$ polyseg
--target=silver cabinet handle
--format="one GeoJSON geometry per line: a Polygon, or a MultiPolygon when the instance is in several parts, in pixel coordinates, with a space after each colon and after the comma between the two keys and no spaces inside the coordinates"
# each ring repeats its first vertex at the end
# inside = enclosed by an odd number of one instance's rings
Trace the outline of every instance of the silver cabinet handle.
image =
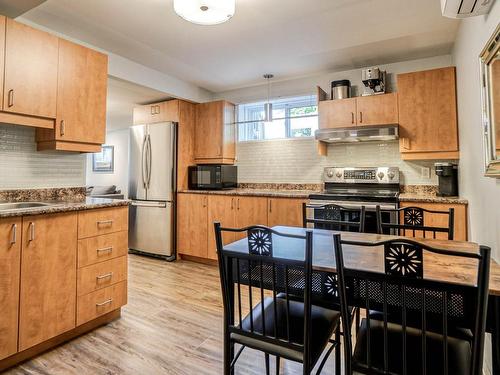
{"type": "Polygon", "coordinates": [[[351,112],[352,118],[352,124],[354,124],[355,123],[354,112],[351,112]]]}
{"type": "Polygon", "coordinates": [[[65,121],[63,120],[61,120],[60,125],[60,136],[64,136],[65,134],[65,121]]]}
{"type": "Polygon", "coordinates": [[[8,107],[12,107],[14,104],[14,90],[12,89],[11,88],[8,92],[8,107]]]}
{"type": "Polygon", "coordinates": [[[157,105],[156,108],[156,114],[160,114],[161,110],[161,109],[160,105],[157,105]]]}
{"type": "Polygon", "coordinates": [[[97,249],[96,250],[98,254],[104,252],[111,252],[113,251],[113,247],[111,247],[113,246],[109,247],[97,249]]]}
{"type": "Polygon", "coordinates": [[[105,305],[110,304],[113,302],[113,299],[111,298],[105,301],[100,303],[96,303],[96,307],[100,307],[105,305]]]}
{"type": "Polygon", "coordinates": [[[270,198],[269,203],[269,212],[272,212],[272,201],[270,198]]]}
{"type": "Polygon", "coordinates": [[[34,222],[30,222],[29,227],[29,242],[31,242],[35,240],[35,224],[34,222]]]}
{"type": "Polygon", "coordinates": [[[110,225],[114,224],[113,223],[113,220],[105,220],[103,221],[97,221],[97,226],[110,225]]]}
{"type": "Polygon", "coordinates": [[[231,198],[231,210],[235,209],[234,208],[234,198],[231,198]]]}
{"type": "Polygon", "coordinates": [[[156,111],[155,108],[155,106],[152,106],[150,107],[151,111],[151,115],[154,115],[156,111]]]}
{"type": "Polygon", "coordinates": [[[109,273],[102,275],[96,276],[96,280],[98,281],[103,279],[112,278],[113,274],[113,272],[109,272],[109,273]]]}
{"type": "Polygon", "coordinates": [[[360,123],[364,122],[363,121],[363,114],[360,110],[360,123]]]}
{"type": "Polygon", "coordinates": [[[240,210],[240,200],[238,197],[237,202],[237,210],[240,210]]]}
{"type": "Polygon", "coordinates": [[[12,227],[12,235],[10,243],[10,245],[12,245],[16,244],[17,240],[17,224],[13,224],[12,227]]]}

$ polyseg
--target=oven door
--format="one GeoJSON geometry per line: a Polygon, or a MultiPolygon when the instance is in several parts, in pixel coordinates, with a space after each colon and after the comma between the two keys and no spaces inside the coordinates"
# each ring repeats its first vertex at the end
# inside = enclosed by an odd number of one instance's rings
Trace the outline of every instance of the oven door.
{"type": "MultiPolygon", "coordinates": [[[[382,210],[387,209],[394,209],[398,208],[398,203],[387,203],[365,202],[341,201],[321,200],[311,199],[308,203],[308,208],[306,213],[308,218],[315,219],[324,219],[324,210],[314,208],[314,206],[321,206],[329,204],[339,205],[348,209],[359,209],[364,205],[366,213],[365,222],[365,233],[377,233],[376,205],[379,205],[382,210]]],[[[385,223],[398,224],[398,215],[394,212],[382,212],[382,222],[385,223]]],[[[385,234],[393,234],[391,229],[387,229],[385,234]]],[[[356,232],[358,228],[353,228],[356,232]]]]}

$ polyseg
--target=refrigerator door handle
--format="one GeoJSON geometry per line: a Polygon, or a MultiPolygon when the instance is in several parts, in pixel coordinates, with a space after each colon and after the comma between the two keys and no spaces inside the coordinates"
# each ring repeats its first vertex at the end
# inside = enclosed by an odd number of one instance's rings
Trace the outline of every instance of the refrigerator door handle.
{"type": "Polygon", "coordinates": [[[141,168],[142,180],[144,189],[147,189],[147,187],[145,175],[145,169],[147,166],[145,167],[145,149],[147,145],[147,137],[145,134],[143,141],[141,153],[141,168]]]}
{"type": "Polygon", "coordinates": [[[132,201],[131,200],[130,205],[140,207],[147,207],[162,208],[166,208],[167,204],[166,202],[158,202],[140,201],[132,201]]]}
{"type": "Polygon", "coordinates": [[[152,164],[152,148],[150,135],[148,133],[147,137],[148,151],[146,158],[147,158],[147,187],[149,190],[151,180],[152,164]]]}

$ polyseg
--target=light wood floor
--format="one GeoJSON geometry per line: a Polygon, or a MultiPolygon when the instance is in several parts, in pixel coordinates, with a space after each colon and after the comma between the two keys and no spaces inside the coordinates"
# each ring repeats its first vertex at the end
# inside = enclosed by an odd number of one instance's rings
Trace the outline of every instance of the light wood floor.
{"type": "MultiPolygon", "coordinates": [[[[45,374],[49,375],[120,374],[147,375],[174,374],[191,375],[222,375],[222,307],[217,267],[185,261],[171,263],[130,254],[129,269],[129,302],[122,312],[122,318],[46,353],[10,370],[6,374],[45,374]]],[[[246,348],[236,366],[235,374],[264,374],[264,354],[246,348]]],[[[302,368],[300,364],[282,360],[281,374],[302,374],[302,368]]],[[[333,354],[322,373],[326,375],[334,374],[333,354]]]]}

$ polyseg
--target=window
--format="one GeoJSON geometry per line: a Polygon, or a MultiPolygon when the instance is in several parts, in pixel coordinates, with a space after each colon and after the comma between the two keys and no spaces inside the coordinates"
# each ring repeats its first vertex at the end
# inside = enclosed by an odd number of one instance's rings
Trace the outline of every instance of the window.
{"type": "Polygon", "coordinates": [[[286,138],[313,137],[315,132],[318,128],[318,111],[315,94],[308,96],[303,96],[272,100],[273,110],[273,121],[267,123],[263,121],[264,117],[264,107],[265,101],[238,105],[238,139],[240,142],[258,140],[286,138]]]}

